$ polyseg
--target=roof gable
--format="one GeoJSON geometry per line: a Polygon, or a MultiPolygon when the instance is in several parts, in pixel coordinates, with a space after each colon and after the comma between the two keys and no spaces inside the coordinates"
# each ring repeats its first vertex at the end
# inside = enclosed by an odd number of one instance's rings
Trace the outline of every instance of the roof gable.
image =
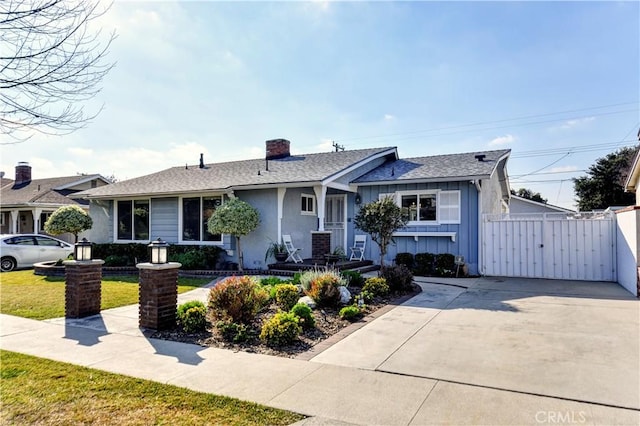
{"type": "Polygon", "coordinates": [[[51,204],[56,205],[79,204],[68,196],[76,193],[65,188],[72,188],[76,185],[95,179],[100,179],[109,182],[101,176],[95,175],[58,177],[39,179],[33,179],[28,182],[17,185],[12,181],[1,188],[0,198],[2,206],[6,206],[34,204],[51,204]]]}
{"type": "Polygon", "coordinates": [[[380,148],[309,154],[291,155],[284,158],[267,160],[259,159],[207,164],[202,168],[198,166],[173,167],[156,173],[115,183],[111,185],[82,192],[81,195],[90,198],[113,198],[130,196],[163,195],[217,191],[221,192],[236,189],[284,186],[295,186],[326,183],[348,171],[354,166],[382,156],[397,158],[396,148],[380,148]]]}
{"type": "Polygon", "coordinates": [[[409,181],[440,181],[482,178],[488,178],[493,174],[501,160],[509,156],[510,150],[489,151],[409,158],[390,161],[353,181],[358,184],[398,183],[409,181]],[[476,157],[480,155],[484,155],[482,162],[476,157]]]}

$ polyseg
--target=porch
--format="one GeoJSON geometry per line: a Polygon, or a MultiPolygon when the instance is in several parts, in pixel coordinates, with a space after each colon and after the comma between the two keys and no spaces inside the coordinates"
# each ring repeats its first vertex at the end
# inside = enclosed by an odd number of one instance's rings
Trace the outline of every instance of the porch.
{"type": "Polygon", "coordinates": [[[272,263],[267,265],[270,272],[281,271],[290,274],[296,272],[328,267],[340,270],[340,271],[349,270],[354,270],[363,273],[378,270],[379,266],[374,264],[371,260],[354,261],[344,260],[320,262],[311,258],[306,258],[302,263],[286,262],[272,263]]]}

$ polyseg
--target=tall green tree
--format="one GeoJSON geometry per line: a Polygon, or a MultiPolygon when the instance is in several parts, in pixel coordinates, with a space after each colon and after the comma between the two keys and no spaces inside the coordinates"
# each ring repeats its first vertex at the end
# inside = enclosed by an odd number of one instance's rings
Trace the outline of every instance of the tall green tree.
{"type": "Polygon", "coordinates": [[[538,202],[546,204],[548,200],[542,197],[539,192],[534,192],[533,190],[525,188],[521,188],[516,191],[512,189],[510,193],[519,197],[538,202]]]}
{"type": "Polygon", "coordinates": [[[93,225],[92,218],[80,207],[76,205],[69,205],[58,208],[55,212],[54,211],[45,223],[44,228],[45,232],[52,235],[58,235],[66,233],[73,233],[76,243],[78,240],[78,234],[83,231],[90,229],[93,225]]]}
{"type": "Polygon", "coordinates": [[[590,166],[586,176],[573,179],[575,192],[579,210],[584,211],[599,209],[605,209],[612,206],[623,206],[635,204],[635,194],[624,192],[624,184],[637,151],[638,147],[633,148],[625,147],[596,160],[595,164],[590,166]]]}
{"type": "Polygon", "coordinates": [[[249,204],[237,198],[232,198],[214,211],[208,222],[208,229],[211,234],[228,234],[236,237],[239,266],[240,271],[244,270],[243,263],[243,255],[241,247],[241,237],[245,236],[257,228],[260,223],[259,212],[249,204]]]}
{"type": "Polygon", "coordinates": [[[393,233],[406,225],[407,221],[403,217],[400,207],[395,203],[391,197],[386,197],[380,200],[363,205],[354,218],[355,227],[369,234],[371,238],[380,248],[380,265],[384,267],[384,258],[387,252],[388,245],[393,242],[393,233]]]}

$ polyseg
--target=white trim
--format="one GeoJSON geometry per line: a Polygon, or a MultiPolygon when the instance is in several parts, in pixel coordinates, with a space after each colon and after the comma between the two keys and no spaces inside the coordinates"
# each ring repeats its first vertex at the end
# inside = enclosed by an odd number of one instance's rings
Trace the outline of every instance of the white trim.
{"type": "Polygon", "coordinates": [[[469,181],[483,179],[488,179],[490,175],[470,175],[468,176],[450,177],[452,178],[444,177],[425,178],[423,179],[418,178],[416,179],[406,179],[384,180],[368,182],[355,182],[356,187],[365,186],[396,185],[402,184],[423,183],[445,183],[452,182],[469,181]]]}
{"type": "MultiPolygon", "coordinates": [[[[312,209],[311,211],[307,210],[303,210],[301,204],[301,215],[306,215],[315,216],[317,213],[318,209],[317,202],[317,198],[315,195],[304,193],[302,193],[301,196],[300,201],[302,202],[303,199],[311,199],[312,201],[312,209]]],[[[305,202],[305,207],[308,207],[308,202],[305,202]]]]}
{"type": "Polygon", "coordinates": [[[413,237],[417,243],[419,237],[446,237],[451,238],[451,242],[455,242],[456,238],[457,232],[413,232],[399,231],[392,234],[395,237],[413,237]]]}
{"type": "Polygon", "coordinates": [[[327,178],[320,183],[324,186],[326,186],[333,181],[353,171],[374,160],[379,158],[384,157],[390,154],[394,154],[395,160],[399,159],[396,146],[381,152],[379,152],[357,162],[327,178]]]}
{"type": "MultiPolygon", "coordinates": [[[[92,180],[101,180],[107,184],[112,184],[109,180],[98,174],[79,176],[78,180],[71,182],[56,187],[50,188],[53,190],[61,190],[71,188],[78,185],[89,182],[92,180]]],[[[90,188],[93,189],[95,188],[90,188]]]]}

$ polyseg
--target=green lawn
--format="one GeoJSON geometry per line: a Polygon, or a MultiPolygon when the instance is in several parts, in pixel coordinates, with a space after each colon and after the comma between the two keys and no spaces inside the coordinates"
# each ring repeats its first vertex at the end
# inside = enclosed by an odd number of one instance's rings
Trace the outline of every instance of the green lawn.
{"type": "Polygon", "coordinates": [[[6,351],[0,351],[0,393],[2,397],[1,424],[97,424],[142,425],[160,424],[199,425],[211,424],[230,425],[287,425],[303,419],[301,415],[231,398],[192,391],[182,388],[105,372],[97,370],[6,351]]]}
{"type": "MultiPolygon", "coordinates": [[[[64,317],[65,291],[64,277],[47,277],[35,275],[31,269],[22,271],[4,272],[0,274],[0,313],[40,320],[60,317],[64,317]]],[[[103,277],[101,290],[102,294],[101,309],[106,309],[134,304],[138,303],[138,276],[103,277]]],[[[207,284],[211,279],[193,278],[178,278],[178,292],[182,293],[207,284]]]]}

